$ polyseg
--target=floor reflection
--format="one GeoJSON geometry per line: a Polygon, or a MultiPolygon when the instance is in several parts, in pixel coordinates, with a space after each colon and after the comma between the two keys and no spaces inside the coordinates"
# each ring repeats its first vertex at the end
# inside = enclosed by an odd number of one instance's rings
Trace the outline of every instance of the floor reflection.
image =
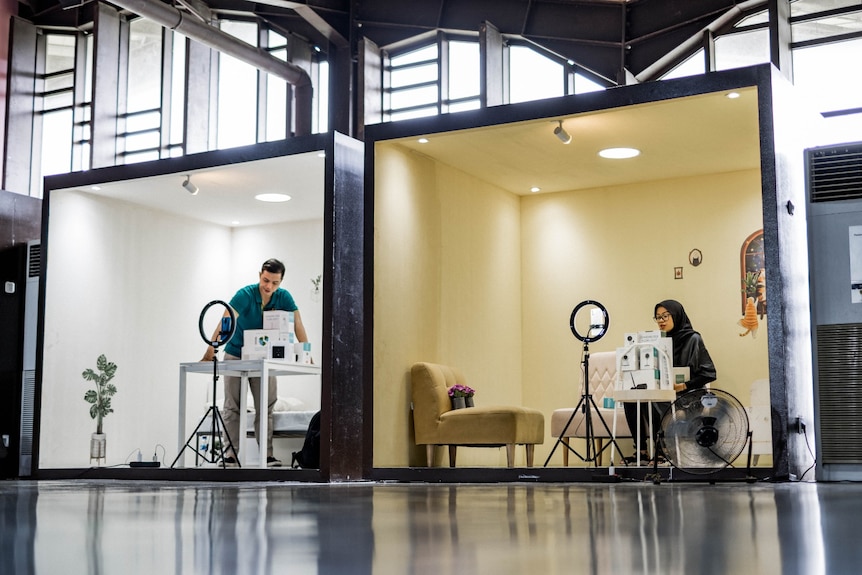
{"type": "Polygon", "coordinates": [[[256,484],[162,483],[102,481],[20,482],[0,482],[0,573],[5,574],[222,574],[319,573],[328,574],[599,573],[665,574],[784,573],[824,574],[859,573],[862,557],[854,522],[862,513],[862,484],[530,484],[457,485],[381,484],[316,485],[277,483],[256,484]]]}

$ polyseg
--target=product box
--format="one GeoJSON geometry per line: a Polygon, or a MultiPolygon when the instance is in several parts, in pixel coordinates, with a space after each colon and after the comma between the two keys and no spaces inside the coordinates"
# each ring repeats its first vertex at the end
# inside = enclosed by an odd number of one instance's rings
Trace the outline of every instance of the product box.
{"type": "Polygon", "coordinates": [[[658,351],[654,346],[643,346],[643,345],[638,348],[638,360],[640,369],[645,369],[660,370],[660,365],[658,351]]]}
{"type": "Polygon", "coordinates": [[[660,385],[660,371],[652,369],[640,369],[625,373],[623,377],[624,389],[647,389],[652,390],[659,389],[660,385]]]}
{"type": "Polygon", "coordinates": [[[617,348],[616,352],[617,356],[617,369],[619,372],[626,371],[630,371],[639,369],[638,354],[636,346],[627,346],[625,347],[617,348]]]}
{"type": "Polygon", "coordinates": [[[272,329],[281,332],[285,332],[294,333],[294,312],[283,311],[278,310],[263,311],[263,329],[268,330],[272,329]]]}
{"type": "Polygon", "coordinates": [[[642,331],[638,333],[638,343],[652,343],[666,337],[665,331],[657,330],[652,330],[648,331],[642,331]]]}
{"type": "Polygon", "coordinates": [[[690,367],[673,367],[673,383],[676,384],[684,383],[690,380],[690,367]]]}
{"type": "Polygon", "coordinates": [[[269,355],[269,347],[271,343],[280,339],[279,330],[245,330],[243,334],[244,338],[241,359],[266,359],[269,355]]]}
{"type": "Polygon", "coordinates": [[[312,364],[311,351],[311,342],[298,342],[294,344],[294,348],[296,355],[296,359],[297,363],[304,364],[312,364]]]}
{"type": "Polygon", "coordinates": [[[624,333],[624,345],[628,346],[634,344],[639,343],[638,334],[636,333],[624,333]]]}

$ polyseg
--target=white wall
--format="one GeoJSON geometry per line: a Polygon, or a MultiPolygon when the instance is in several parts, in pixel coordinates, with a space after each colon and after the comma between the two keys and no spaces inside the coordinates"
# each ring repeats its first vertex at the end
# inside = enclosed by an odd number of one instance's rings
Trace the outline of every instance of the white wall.
{"type": "MultiPolygon", "coordinates": [[[[281,255],[267,251],[263,257],[249,246],[307,242],[308,247],[295,250],[304,256],[291,260],[281,253],[289,269],[284,286],[300,285],[299,275],[307,276],[322,265],[322,221],[277,225],[258,230],[237,230],[184,218],[130,204],[73,191],[51,193],[46,268],[47,278],[41,411],[39,468],[85,467],[89,465],[89,440],[96,427],[83,396],[94,385],[80,377],[85,368],[95,368],[100,353],[118,365],[112,413],[103,421],[108,440],[107,465],[119,465],[131,459],[139,447],[147,459],[155,452],[169,465],[177,454],[178,363],[199,360],[206,348],[198,329],[200,312],[210,300],[229,300],[238,287],[255,282],[263,260],[281,255]]],[[[211,398],[212,376],[190,374],[186,433],[192,432],[211,398]]],[[[306,286],[293,290],[316,349],[320,349],[320,305],[310,301],[310,279],[303,277],[306,286]]],[[[319,383],[302,388],[310,405],[319,407],[319,383]]]]}

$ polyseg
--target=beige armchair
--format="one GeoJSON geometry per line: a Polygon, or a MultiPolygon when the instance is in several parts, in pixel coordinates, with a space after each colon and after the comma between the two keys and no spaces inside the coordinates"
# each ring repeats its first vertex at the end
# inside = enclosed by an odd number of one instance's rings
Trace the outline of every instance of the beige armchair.
{"type": "Polygon", "coordinates": [[[544,442],[544,415],[537,410],[520,407],[498,406],[482,406],[453,410],[447,389],[457,383],[466,385],[465,377],[457,369],[444,365],[423,362],[414,364],[411,369],[413,412],[416,445],[426,445],[426,456],[428,467],[433,466],[435,447],[440,444],[449,446],[449,465],[454,468],[458,446],[475,447],[507,447],[507,467],[514,467],[515,445],[525,445],[527,466],[533,466],[534,445],[544,442]]]}
{"type": "MultiPolygon", "coordinates": [[[[610,439],[611,434],[606,430],[599,417],[599,413],[610,431],[614,431],[614,421],[616,417],[616,438],[631,437],[623,409],[603,408],[605,397],[611,398],[616,380],[616,351],[590,353],[589,359],[589,371],[590,393],[599,409],[591,412],[593,439],[598,443],[595,452],[599,453],[597,464],[601,465],[605,439],[610,439]]],[[[551,437],[561,438],[566,447],[562,449],[564,466],[568,466],[569,452],[568,446],[570,438],[584,438],[586,433],[586,418],[582,410],[578,410],[564,434],[562,433],[575,407],[556,409],[552,414],[551,423],[551,437]]],[[[574,391],[579,399],[583,391],[579,385],[574,391]]]]}

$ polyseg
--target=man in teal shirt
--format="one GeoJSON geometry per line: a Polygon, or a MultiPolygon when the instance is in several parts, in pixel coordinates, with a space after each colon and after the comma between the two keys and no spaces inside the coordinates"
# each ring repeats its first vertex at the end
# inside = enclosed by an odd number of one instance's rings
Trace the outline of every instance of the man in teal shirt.
{"type": "MultiPolygon", "coordinates": [[[[273,310],[289,311],[294,313],[294,330],[298,342],[307,342],[308,338],[296,303],[288,291],[280,287],[285,271],[285,265],[277,259],[269,259],[263,263],[259,276],[259,282],[242,288],[236,292],[229,304],[236,314],[236,329],[230,341],[225,345],[225,361],[241,359],[244,330],[263,329],[263,312],[273,310]]],[[[241,382],[238,376],[224,376],[224,419],[226,430],[237,452],[240,446],[239,429],[241,415],[239,411],[241,382]]],[[[275,376],[269,378],[267,415],[268,419],[268,430],[266,447],[267,465],[272,468],[282,465],[274,456],[272,442],[273,430],[272,410],[277,398],[277,381],[275,376]]],[[[260,378],[249,378],[249,389],[251,390],[256,411],[254,423],[255,432],[260,448],[259,420],[262,410],[260,404],[260,378]]],[[[225,453],[225,465],[236,465],[237,453],[225,453]]],[[[202,361],[212,361],[215,350],[209,345],[202,361]]]]}

